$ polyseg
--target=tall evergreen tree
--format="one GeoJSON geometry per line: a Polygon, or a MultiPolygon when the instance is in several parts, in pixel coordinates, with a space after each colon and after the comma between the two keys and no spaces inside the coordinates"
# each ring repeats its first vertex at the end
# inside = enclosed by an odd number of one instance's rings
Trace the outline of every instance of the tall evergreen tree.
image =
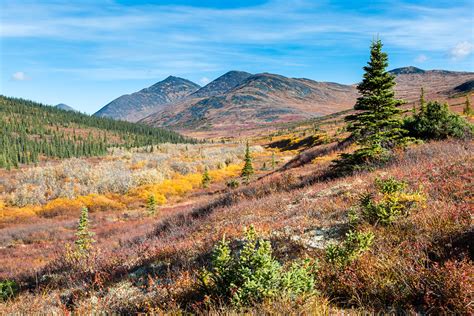
{"type": "Polygon", "coordinates": [[[402,124],[402,119],[397,115],[401,113],[400,107],[404,102],[395,98],[395,94],[393,88],[395,84],[394,76],[385,70],[388,65],[388,55],[382,51],[383,44],[380,40],[372,41],[370,56],[370,60],[364,68],[365,72],[363,80],[357,87],[361,95],[353,108],[359,112],[346,118],[349,123],[348,129],[356,141],[363,146],[378,146],[384,148],[390,148],[397,144],[406,132],[401,128],[402,124]]]}
{"type": "Polygon", "coordinates": [[[395,98],[395,94],[393,88],[395,84],[394,76],[385,70],[388,65],[388,55],[382,51],[383,43],[379,40],[374,40],[371,45],[370,60],[364,70],[363,81],[356,87],[361,95],[357,100],[354,109],[358,112],[345,118],[348,123],[347,130],[351,132],[350,138],[356,142],[361,148],[352,154],[343,154],[342,159],[336,162],[336,168],[344,167],[344,169],[353,169],[353,166],[347,165],[356,165],[371,161],[383,160],[389,155],[392,148],[400,144],[405,140],[404,136],[408,132],[402,128],[403,122],[399,114],[403,111],[399,108],[404,102],[395,98]]]}
{"type": "Polygon", "coordinates": [[[254,173],[254,169],[252,163],[252,158],[251,156],[249,142],[247,140],[246,148],[245,157],[244,159],[245,163],[241,173],[241,177],[244,178],[244,179],[247,184],[250,180],[251,175],[255,174],[254,173]]]}

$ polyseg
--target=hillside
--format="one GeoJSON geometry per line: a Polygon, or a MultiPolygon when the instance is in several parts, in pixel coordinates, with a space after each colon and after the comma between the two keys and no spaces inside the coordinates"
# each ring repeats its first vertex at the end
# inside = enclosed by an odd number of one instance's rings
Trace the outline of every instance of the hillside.
{"type": "MultiPolygon", "coordinates": [[[[207,89],[201,93],[197,92],[184,100],[169,104],[161,110],[143,119],[143,123],[154,126],[165,126],[184,131],[212,130],[214,133],[220,130],[222,134],[231,129],[245,129],[268,126],[275,123],[288,122],[325,115],[351,108],[355,102],[358,95],[355,85],[343,85],[335,83],[317,82],[307,79],[288,78],[278,75],[265,73],[250,76],[237,86],[227,91],[221,88],[222,93],[207,97],[203,97],[207,89]]],[[[474,77],[474,73],[437,70],[426,71],[415,67],[393,69],[391,73],[396,76],[396,96],[407,101],[407,107],[419,100],[421,86],[425,89],[425,98],[429,100],[439,100],[444,101],[460,93],[465,93],[474,77]]],[[[219,86],[225,75],[208,84],[208,87],[219,86]]]]}
{"type": "Polygon", "coordinates": [[[8,168],[22,164],[35,163],[46,157],[68,158],[84,156],[97,156],[106,154],[111,147],[124,147],[128,148],[168,142],[176,143],[192,141],[176,133],[162,129],[105,118],[93,117],[73,111],[68,111],[26,100],[0,96],[0,129],[2,133],[0,139],[0,168],[8,168]]]}
{"type": "Polygon", "coordinates": [[[123,95],[112,101],[95,113],[94,116],[103,117],[107,117],[119,120],[135,122],[163,108],[163,105],[171,102],[175,102],[184,98],[190,94],[198,90],[200,86],[188,80],[177,77],[170,76],[165,79],[149,87],[128,95],[123,95]]]}
{"type": "Polygon", "coordinates": [[[179,129],[220,129],[224,130],[228,128],[247,128],[276,122],[289,121],[328,114],[350,107],[357,96],[354,87],[335,83],[317,82],[307,79],[288,78],[278,75],[265,73],[250,76],[237,86],[223,94],[205,98],[191,98],[173,104],[154,114],[142,120],[143,123],[155,126],[168,126],[179,129]]]}
{"type": "Polygon", "coordinates": [[[468,83],[474,80],[474,72],[460,72],[441,70],[424,70],[413,67],[406,67],[392,70],[390,72],[396,76],[396,82],[397,84],[395,89],[397,97],[401,98],[410,103],[418,100],[420,95],[420,89],[423,87],[425,91],[425,98],[429,100],[439,100],[444,101],[458,93],[466,93],[470,91],[467,87],[468,83]]]}
{"type": "Polygon", "coordinates": [[[230,180],[239,181],[243,146],[235,144],[157,146],[152,154],[146,150],[118,153],[99,162],[79,160],[65,161],[61,165],[34,168],[16,176],[17,185],[12,193],[19,204],[25,188],[54,179],[55,187],[53,197],[41,187],[28,196],[46,198],[45,202],[26,207],[4,206],[0,220],[0,278],[14,280],[21,286],[17,296],[0,306],[0,313],[57,312],[64,310],[85,314],[97,312],[132,314],[141,312],[160,313],[179,311],[200,314],[243,313],[228,306],[210,307],[201,293],[200,278],[203,267],[209,267],[213,248],[225,236],[234,249],[239,249],[244,239],[243,229],[252,225],[262,238],[270,241],[274,251],[272,257],[287,268],[295,258],[317,261],[316,297],[294,301],[279,300],[254,306],[250,314],[327,314],[328,309],[335,313],[409,311],[468,314],[472,311],[472,228],[470,224],[469,191],[473,170],[472,157],[474,149],[471,140],[445,140],[410,146],[405,152],[398,152],[390,164],[354,174],[328,177],[331,162],[340,153],[352,150],[338,143],[345,137],[337,131],[342,125],[341,114],[311,123],[304,131],[283,130],[277,135],[264,135],[250,142],[262,145],[251,148],[256,174],[249,185],[233,188],[226,185],[230,180]],[[407,184],[403,198],[416,197],[409,212],[391,225],[373,225],[361,219],[360,196],[377,195],[377,180],[392,178],[407,184]],[[370,249],[362,252],[347,265],[336,265],[328,260],[327,249],[334,244],[343,245],[347,233],[355,227],[374,236],[370,249]],[[90,229],[94,234],[93,253],[85,265],[71,256],[64,244],[74,245],[76,223],[83,203],[90,207],[90,229]],[[289,137],[295,144],[309,135],[324,140],[295,151],[269,146],[289,137]],[[75,182],[82,196],[67,199],[54,197],[69,188],[69,182],[75,182]],[[209,188],[201,187],[201,172],[206,165],[213,179],[209,188]],[[155,213],[150,214],[146,201],[151,192],[158,197],[155,213]],[[88,194],[99,187],[100,194],[88,194]],[[160,180],[168,171],[171,178],[160,180]],[[118,194],[106,190],[125,190],[118,194]]]}

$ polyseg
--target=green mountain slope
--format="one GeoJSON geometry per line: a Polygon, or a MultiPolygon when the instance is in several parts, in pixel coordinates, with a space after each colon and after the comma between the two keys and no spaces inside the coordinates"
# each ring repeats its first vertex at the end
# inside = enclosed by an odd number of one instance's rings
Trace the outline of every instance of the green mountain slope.
{"type": "Polygon", "coordinates": [[[88,157],[105,155],[109,147],[123,147],[130,148],[167,142],[176,143],[193,142],[193,140],[167,130],[149,127],[144,125],[91,116],[71,111],[66,111],[31,101],[20,99],[0,96],[0,168],[6,168],[17,167],[21,164],[37,163],[42,157],[49,157],[66,158],[83,156],[88,157]]]}

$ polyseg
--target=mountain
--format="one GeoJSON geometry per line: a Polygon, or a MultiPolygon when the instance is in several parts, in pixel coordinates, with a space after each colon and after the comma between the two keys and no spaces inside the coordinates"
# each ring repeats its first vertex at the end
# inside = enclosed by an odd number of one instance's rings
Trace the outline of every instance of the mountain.
{"type": "Polygon", "coordinates": [[[70,106],[63,103],[59,103],[61,104],[57,104],[55,107],[62,110],[68,111],[72,111],[76,112],[76,110],[70,106]]]}
{"type": "Polygon", "coordinates": [[[474,72],[461,72],[441,70],[424,70],[414,67],[405,67],[392,70],[389,72],[396,76],[395,80],[396,84],[395,89],[397,97],[405,100],[409,103],[418,102],[420,94],[420,90],[423,86],[425,93],[425,98],[428,100],[435,100],[446,101],[453,96],[460,93],[459,89],[467,89],[470,84],[467,83],[474,80],[474,72]]]}
{"type": "Polygon", "coordinates": [[[188,80],[179,77],[169,76],[168,78],[140,91],[128,95],[124,95],[116,99],[109,103],[93,115],[101,117],[106,117],[135,122],[163,108],[165,104],[178,101],[198,90],[200,86],[188,80]]]}
{"type": "MultiPolygon", "coordinates": [[[[145,118],[141,122],[154,126],[166,126],[181,130],[245,128],[267,125],[277,122],[284,122],[325,115],[352,108],[358,95],[355,85],[345,85],[327,82],[318,82],[307,79],[289,78],[274,74],[265,73],[253,75],[240,72],[229,72],[191,95],[187,99],[176,102],[145,118]],[[226,91],[236,80],[228,80],[235,77],[239,80],[246,77],[240,84],[226,91]]],[[[390,71],[395,77],[396,84],[395,88],[396,96],[405,100],[409,106],[419,100],[421,86],[425,91],[426,100],[439,100],[444,101],[461,91],[472,89],[472,82],[474,78],[474,72],[458,72],[442,70],[425,70],[410,66],[394,69],[390,71]]]]}
{"type": "MultiPolygon", "coordinates": [[[[327,82],[318,82],[307,79],[289,78],[280,75],[265,73],[248,76],[248,74],[239,74],[240,78],[247,76],[241,83],[226,92],[206,97],[198,97],[206,94],[197,92],[186,99],[172,104],[142,120],[143,123],[155,126],[168,126],[180,129],[200,129],[204,128],[225,129],[231,127],[249,127],[283,121],[290,121],[329,114],[351,107],[358,94],[353,86],[327,82]]],[[[220,82],[224,82],[227,75],[235,76],[231,72],[217,79],[215,84],[211,83],[207,86],[224,88],[215,90],[223,91],[231,85],[221,85],[220,82]]]]}
{"type": "Polygon", "coordinates": [[[390,71],[389,72],[395,75],[408,74],[421,74],[425,73],[425,70],[413,66],[409,66],[407,67],[403,67],[394,69],[390,71]]]}
{"type": "Polygon", "coordinates": [[[253,74],[241,71],[229,71],[192,94],[189,96],[194,98],[205,97],[209,97],[225,93],[240,84],[253,74]]]}

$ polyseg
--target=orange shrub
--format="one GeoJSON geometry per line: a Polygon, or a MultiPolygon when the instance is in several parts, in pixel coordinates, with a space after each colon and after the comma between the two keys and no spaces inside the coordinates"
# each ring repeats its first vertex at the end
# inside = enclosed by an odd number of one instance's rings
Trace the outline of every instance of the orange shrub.
{"type": "Polygon", "coordinates": [[[124,209],[125,205],[106,196],[102,195],[95,194],[91,194],[86,196],[81,196],[75,199],[61,198],[56,199],[49,202],[41,209],[37,212],[39,216],[48,217],[53,217],[61,215],[73,214],[77,214],[83,207],[87,207],[91,212],[98,211],[116,211],[124,209]]]}
{"type": "Polygon", "coordinates": [[[2,209],[2,207],[0,207],[0,222],[9,222],[28,217],[33,216],[35,216],[36,213],[40,207],[31,207],[29,206],[20,208],[14,207],[8,207],[4,205],[2,209]]]}
{"type": "MultiPolygon", "coordinates": [[[[175,196],[183,196],[194,189],[202,187],[202,174],[191,174],[183,175],[177,174],[171,179],[167,179],[160,183],[141,186],[130,191],[129,195],[138,197],[146,201],[149,195],[154,195],[159,205],[165,204],[168,198],[175,196]]],[[[209,172],[213,182],[221,181],[227,178],[239,175],[242,167],[241,165],[233,164],[221,169],[211,170],[209,172]]]]}

